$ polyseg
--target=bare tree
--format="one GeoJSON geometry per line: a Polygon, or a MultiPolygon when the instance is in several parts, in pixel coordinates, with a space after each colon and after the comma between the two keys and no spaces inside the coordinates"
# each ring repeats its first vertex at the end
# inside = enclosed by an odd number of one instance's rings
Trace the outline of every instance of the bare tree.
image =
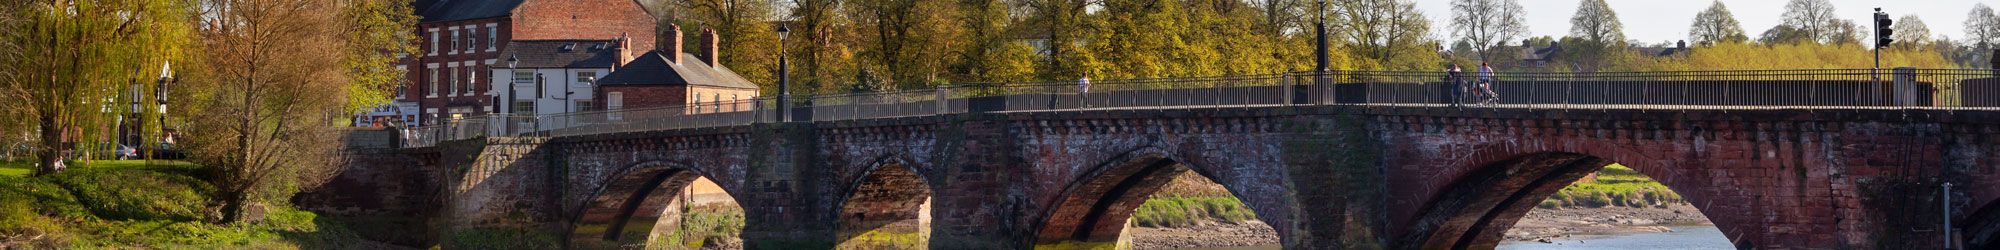
{"type": "Polygon", "coordinates": [[[1332,8],[1329,23],[1339,23],[1338,28],[1330,28],[1329,35],[1341,37],[1355,49],[1358,55],[1379,65],[1388,65],[1396,63],[1406,55],[1415,56],[1420,53],[1434,53],[1435,47],[1424,48],[1423,41],[1429,32],[1430,23],[1412,2],[1405,0],[1350,0],[1328,2],[1332,8]]]}
{"type": "Polygon", "coordinates": [[[196,162],[214,169],[215,173],[206,179],[217,189],[211,204],[220,210],[216,220],[225,224],[242,220],[244,208],[259,201],[284,198],[302,186],[310,186],[331,176],[340,162],[339,123],[345,119],[352,95],[369,94],[354,92],[352,86],[378,85],[354,74],[358,71],[389,71],[392,65],[367,60],[415,51],[409,36],[373,36],[400,33],[414,24],[410,8],[390,0],[323,1],[317,0],[204,0],[202,19],[211,25],[201,33],[205,55],[181,90],[188,99],[191,132],[186,140],[196,162]]]}
{"type": "Polygon", "coordinates": [[[1614,10],[1610,8],[1604,0],[1583,0],[1571,20],[1571,36],[1579,38],[1602,46],[1606,46],[1623,42],[1626,38],[1622,33],[1622,24],[1614,10]]]}
{"type": "Polygon", "coordinates": [[[1811,38],[1820,43],[1836,43],[1846,34],[1840,34],[1843,27],[1842,20],[1838,18],[1835,6],[1827,0],[1792,0],[1786,5],[1785,10],[1781,17],[1784,25],[1795,28],[1804,35],[1811,38]]]}
{"type": "Polygon", "coordinates": [[[1992,48],[1993,44],[2000,43],[2000,15],[1996,15],[1993,9],[1984,3],[1981,3],[1974,6],[1968,15],[1967,19],[1964,23],[1966,35],[1966,40],[1973,46],[1982,50],[1992,48]]]}
{"type": "Polygon", "coordinates": [[[1689,31],[1690,41],[1696,44],[1707,45],[1730,42],[1743,42],[1749,40],[1741,26],[1724,4],[1716,0],[1709,8],[1697,14],[1689,31]]]}
{"type": "Polygon", "coordinates": [[[1452,32],[1463,41],[1469,43],[1479,55],[1481,60],[1488,60],[1492,58],[1490,49],[1502,42],[1517,39],[1527,32],[1524,9],[1517,0],[1453,0],[1451,3],[1453,15],[1451,22],[1452,32]]]}
{"type": "Polygon", "coordinates": [[[1929,47],[1933,40],[1931,32],[1926,24],[1917,15],[1906,15],[1898,19],[1892,27],[1895,31],[1892,37],[1895,41],[1891,46],[1902,48],[1924,48],[1929,47]]]}

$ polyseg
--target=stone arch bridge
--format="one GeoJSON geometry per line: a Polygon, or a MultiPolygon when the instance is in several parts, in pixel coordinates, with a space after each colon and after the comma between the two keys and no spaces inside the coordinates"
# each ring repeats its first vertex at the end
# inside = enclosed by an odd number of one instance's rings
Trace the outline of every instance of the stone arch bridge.
{"type": "MultiPolygon", "coordinates": [[[[1134,209],[1175,175],[1192,171],[1222,184],[1276,230],[1286,249],[1480,249],[1494,247],[1512,224],[1557,190],[1610,163],[1620,163],[1659,180],[1699,208],[1740,249],[1943,249],[1945,223],[1972,249],[2000,247],[2000,135],[2000,111],[1838,103],[1833,106],[1714,106],[1762,100],[1736,96],[1657,107],[1618,105],[1570,108],[1584,97],[1593,92],[1689,94],[1701,89],[1631,81],[1578,85],[1560,82],[1502,82],[1502,105],[1477,107],[1373,103],[1400,98],[1432,98],[1428,85],[1213,87],[1172,95],[1192,98],[1125,98],[1148,102],[1145,109],[1119,103],[1119,93],[1167,93],[1153,90],[1090,92],[1099,102],[1058,103],[1057,96],[1021,98],[1046,109],[1015,111],[1005,103],[987,106],[937,90],[937,105],[916,109],[936,114],[870,118],[859,107],[845,113],[860,118],[802,122],[765,122],[534,137],[481,137],[399,149],[395,134],[355,133],[349,170],[326,186],[294,201],[333,215],[397,214],[425,218],[408,242],[435,242],[456,232],[508,228],[561,239],[561,247],[612,248],[663,244],[676,233],[680,189],[699,176],[714,180],[745,209],[744,241],[750,249],[907,248],[962,249],[1117,248],[1134,209]],[[1279,102],[1271,105],[1187,105],[1232,93],[1279,102]]],[[[1883,97],[1880,102],[1974,105],[1985,100],[1915,92],[1877,95],[1864,88],[1835,89],[1793,83],[1799,92],[1737,80],[1722,89],[1775,94],[1774,102],[1786,101],[1784,92],[1883,97]]],[[[1953,91],[1968,96],[2000,90],[1966,85],[1953,91]]],[[[1676,83],[1693,87],[1731,83],[1713,81],[1676,83]]],[[[839,110],[817,110],[818,116],[842,115],[839,110]]],[[[1637,99],[1685,100],[1648,95],[1637,99]]]]}
{"type": "Polygon", "coordinates": [[[1275,107],[958,114],[834,122],[800,122],[547,138],[494,138],[449,142],[434,147],[384,151],[392,161],[431,171],[421,175],[442,190],[426,201],[404,201],[434,205],[436,230],[504,226],[519,227],[566,237],[568,246],[585,248],[643,244],[661,228],[672,228],[676,189],[698,176],[715,180],[746,209],[745,241],[754,249],[826,248],[872,244],[928,244],[929,248],[1003,249],[1114,246],[1133,209],[1174,174],[1192,170],[1225,186],[1277,230],[1286,248],[1491,248],[1515,221],[1556,190],[1609,163],[1621,163],[1660,180],[1701,209],[1736,246],[1747,248],[1919,248],[1939,245],[1945,208],[1967,241],[1991,248],[2000,222],[2000,113],[1933,110],[1607,110],[1461,109],[1349,106],[1287,106],[1275,107]],[[930,198],[928,228],[917,228],[918,203],[930,198]],[[1943,204],[1940,183],[1955,183],[1950,205],[1943,204]]]}

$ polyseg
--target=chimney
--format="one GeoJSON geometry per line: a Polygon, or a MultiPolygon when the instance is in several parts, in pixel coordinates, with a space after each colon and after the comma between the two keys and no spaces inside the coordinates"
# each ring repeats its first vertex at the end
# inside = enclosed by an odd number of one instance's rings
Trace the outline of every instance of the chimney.
{"type": "Polygon", "coordinates": [[[682,37],[683,37],[681,29],[677,24],[670,24],[668,34],[669,43],[667,45],[666,56],[669,62],[676,64],[680,64],[682,59],[681,55],[685,45],[682,37]]]}
{"type": "Polygon", "coordinates": [[[701,37],[700,59],[712,67],[719,65],[718,58],[719,55],[718,50],[718,38],[713,29],[704,28],[701,37]]]}
{"type": "Polygon", "coordinates": [[[619,61],[617,65],[621,66],[629,63],[634,59],[630,50],[630,39],[626,33],[621,33],[620,37],[617,38],[617,48],[615,49],[619,57],[619,61]]]}
{"type": "Polygon", "coordinates": [[[1677,49],[1681,50],[1685,50],[1687,48],[1685,40],[1678,40],[1676,44],[1677,49]]]}

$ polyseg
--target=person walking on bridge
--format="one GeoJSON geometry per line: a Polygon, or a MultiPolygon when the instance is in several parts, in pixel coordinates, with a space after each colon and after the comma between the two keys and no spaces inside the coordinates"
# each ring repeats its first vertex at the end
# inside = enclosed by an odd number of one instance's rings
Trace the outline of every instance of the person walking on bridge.
{"type": "Polygon", "coordinates": [[[1445,80],[1445,85],[1444,98],[1450,107],[1460,107],[1462,102],[1462,93],[1464,89],[1462,82],[1462,69],[1455,63],[1449,66],[1445,80]]]}
{"type": "Polygon", "coordinates": [[[1493,81],[1494,71],[1487,62],[1482,62],[1478,74],[1479,82],[1477,85],[1478,90],[1483,97],[1479,104],[1486,105],[1496,104],[1499,99],[1496,92],[1493,90],[1494,80],[1493,81]]]}
{"type": "Polygon", "coordinates": [[[1089,93],[1089,89],[1091,84],[1089,79],[1088,72],[1083,72],[1080,79],[1078,81],[1078,91],[1079,107],[1084,108],[1089,108],[1090,106],[1087,101],[1087,97],[1089,93]]]}

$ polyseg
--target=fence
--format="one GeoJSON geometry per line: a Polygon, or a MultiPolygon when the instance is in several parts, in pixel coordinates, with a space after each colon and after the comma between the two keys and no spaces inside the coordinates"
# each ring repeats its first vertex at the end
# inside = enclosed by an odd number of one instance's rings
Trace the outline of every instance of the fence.
{"type": "Polygon", "coordinates": [[[780,110],[777,99],[765,98],[662,107],[525,116],[499,115],[450,120],[438,125],[405,129],[405,147],[428,147],[442,141],[470,139],[487,136],[568,136],[744,125],[758,123],[856,120],[976,112],[1022,112],[1063,110],[1207,108],[1300,105],[1356,105],[1578,109],[1868,109],[1897,108],[1922,109],[2000,109],[2000,83],[1992,70],[1901,69],[1875,70],[1793,70],[1568,73],[1498,73],[1491,77],[1492,102],[1482,103],[1476,73],[1466,72],[1455,78],[1441,72],[1397,72],[1353,71],[1197,78],[1117,80],[1088,83],[1060,82],[961,85],[903,91],[795,97],[789,110],[780,110]]]}

